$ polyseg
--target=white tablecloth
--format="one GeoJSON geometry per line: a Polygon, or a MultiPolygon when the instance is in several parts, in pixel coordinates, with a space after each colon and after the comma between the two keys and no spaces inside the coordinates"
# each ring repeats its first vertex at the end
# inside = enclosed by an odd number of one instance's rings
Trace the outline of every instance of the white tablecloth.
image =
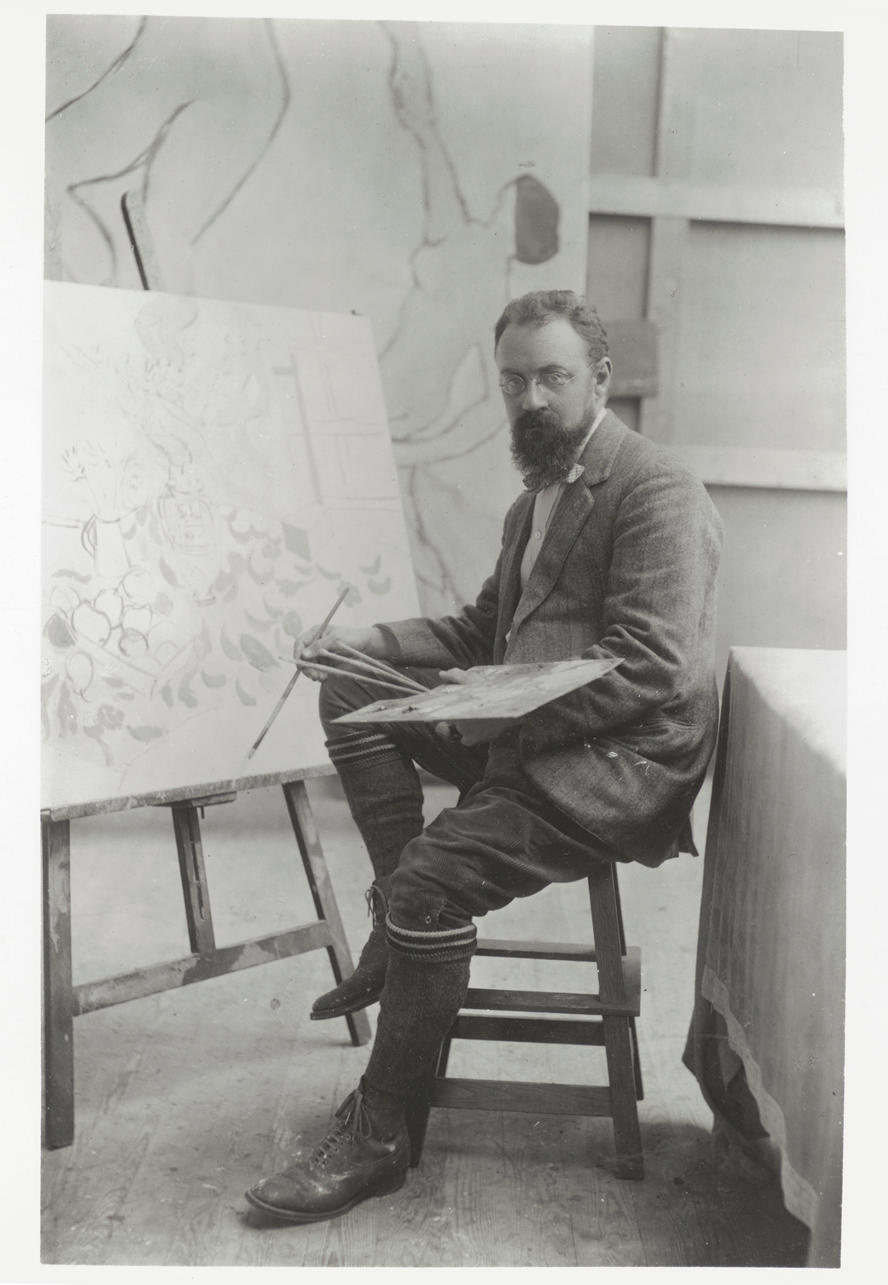
{"type": "Polygon", "coordinates": [[[706,848],[698,953],[696,1007],[685,1056],[720,1124],[738,1138],[753,1140],[765,1131],[777,1149],[786,1208],[811,1228],[809,1266],[839,1265],[842,1149],[845,878],[845,652],[735,648],[729,656],[706,848]]]}

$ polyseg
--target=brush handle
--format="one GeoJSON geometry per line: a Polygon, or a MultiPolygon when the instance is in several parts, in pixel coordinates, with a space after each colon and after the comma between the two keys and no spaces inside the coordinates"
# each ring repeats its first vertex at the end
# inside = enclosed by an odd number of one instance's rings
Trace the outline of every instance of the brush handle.
{"type": "Polygon", "coordinates": [[[428,690],[415,680],[404,674],[400,671],[345,644],[340,642],[336,650],[328,649],[321,649],[320,654],[325,657],[337,659],[351,666],[353,670],[363,670],[368,673],[386,676],[403,687],[418,692],[428,690]]]}
{"type": "MultiPolygon", "coordinates": [[[[350,676],[370,685],[375,685],[394,690],[404,696],[414,696],[419,693],[412,687],[401,683],[380,678],[351,669],[345,666],[331,666],[313,660],[304,662],[295,661],[300,670],[316,670],[324,674],[350,676]]],[[[428,689],[420,688],[419,690],[424,693],[428,689]]]]}
{"type": "MultiPolygon", "coordinates": [[[[291,678],[256,740],[251,747],[247,754],[247,759],[251,759],[280,712],[302,671],[298,668],[291,678]]],[[[312,642],[318,639],[326,629],[335,614],[350,591],[351,586],[346,583],[321,624],[312,636],[312,642]]]]}

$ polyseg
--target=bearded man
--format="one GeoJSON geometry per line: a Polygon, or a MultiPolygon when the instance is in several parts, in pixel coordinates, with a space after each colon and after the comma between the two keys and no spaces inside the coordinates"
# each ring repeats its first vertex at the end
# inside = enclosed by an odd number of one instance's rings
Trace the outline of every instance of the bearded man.
{"type": "Polygon", "coordinates": [[[717,723],[717,695],[713,669],[715,581],[721,545],[721,522],[702,484],[669,454],[628,429],[606,406],[613,368],[598,314],[567,290],[527,294],[509,304],[494,328],[494,350],[512,436],[512,454],[527,488],[506,515],[501,553],[475,603],[444,619],[417,618],[360,629],[334,628],[296,653],[306,662],[342,643],[399,667],[428,687],[459,680],[469,666],[596,658],[620,661],[603,677],[518,719],[452,724],[341,724],[336,718],[377,700],[375,689],[350,676],[325,677],[319,703],[328,749],[373,866],[373,928],[353,975],[314,1002],[311,1018],[326,1019],[381,1002],[374,1047],[360,1084],[340,1107],[331,1131],[310,1156],[247,1192],[249,1203],[281,1219],[302,1223],[327,1218],[403,1185],[411,1155],[404,1110],[421,1090],[466,994],[478,917],[556,882],[585,879],[597,862],[636,861],[652,867],[693,848],[688,817],[713,749],[717,723]],[[459,788],[459,801],[424,827],[418,765],[459,788]]]}

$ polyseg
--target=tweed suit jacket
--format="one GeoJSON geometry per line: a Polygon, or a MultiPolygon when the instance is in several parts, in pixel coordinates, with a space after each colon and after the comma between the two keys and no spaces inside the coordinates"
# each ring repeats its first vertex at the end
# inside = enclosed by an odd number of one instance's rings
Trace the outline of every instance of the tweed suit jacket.
{"type": "Polygon", "coordinates": [[[621,859],[655,865],[689,847],[688,817],[715,744],[718,710],[713,664],[716,577],[722,540],[722,523],[702,483],[668,452],[634,433],[609,410],[581,455],[584,474],[565,488],[523,592],[518,574],[533,515],[534,495],[523,493],[506,513],[500,557],[473,605],[442,619],[415,618],[382,626],[392,652],[405,664],[445,667],[549,661],[578,657],[618,659],[621,663],[598,681],[543,706],[522,718],[518,743],[523,770],[547,799],[621,859]]]}

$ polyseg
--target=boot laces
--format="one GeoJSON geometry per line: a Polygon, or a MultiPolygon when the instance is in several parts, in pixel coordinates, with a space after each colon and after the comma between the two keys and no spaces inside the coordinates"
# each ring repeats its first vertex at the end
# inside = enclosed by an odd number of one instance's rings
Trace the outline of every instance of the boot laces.
{"type": "Polygon", "coordinates": [[[312,1162],[323,1167],[326,1163],[329,1157],[346,1145],[351,1145],[360,1138],[369,1138],[372,1134],[372,1125],[362,1089],[358,1088],[349,1095],[336,1112],[337,1123],[315,1150],[312,1156],[312,1162]]]}
{"type": "Polygon", "coordinates": [[[379,927],[385,924],[388,907],[384,892],[374,884],[365,891],[364,895],[367,906],[367,912],[374,928],[379,927]]]}

